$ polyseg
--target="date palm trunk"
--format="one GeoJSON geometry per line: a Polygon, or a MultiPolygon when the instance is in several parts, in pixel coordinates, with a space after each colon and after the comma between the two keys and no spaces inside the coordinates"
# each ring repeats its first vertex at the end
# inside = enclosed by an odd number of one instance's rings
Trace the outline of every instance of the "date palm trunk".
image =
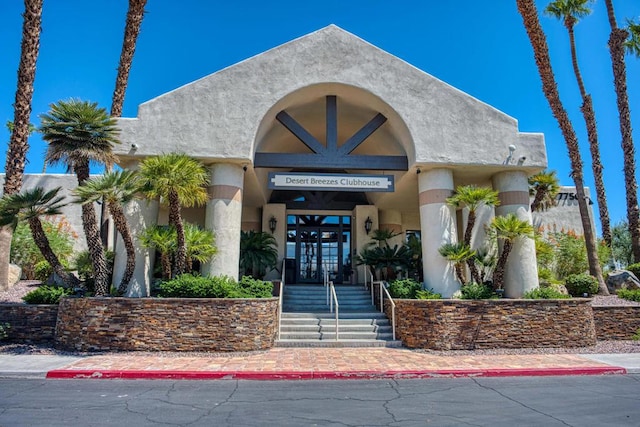
{"type": "Polygon", "coordinates": [[[108,205],[110,213],[113,218],[115,227],[122,237],[124,243],[126,254],[126,266],[118,288],[118,295],[125,295],[135,269],[135,248],[133,242],[133,238],[121,205],[115,201],[111,201],[108,205]]]}
{"type": "Polygon", "coordinates": [[[505,239],[503,246],[501,255],[497,261],[493,276],[493,283],[494,289],[503,289],[504,285],[504,276],[506,265],[507,260],[512,248],[512,244],[511,240],[505,239]]]}
{"type": "Polygon", "coordinates": [[[73,288],[79,286],[79,280],[73,275],[64,269],[58,258],[51,248],[50,243],[46,235],[41,222],[38,218],[30,218],[28,223],[33,236],[34,242],[40,251],[44,258],[52,268],[54,272],[63,282],[67,288],[73,288]]]}
{"type": "Polygon", "coordinates": [[[629,103],[627,89],[625,55],[625,48],[624,43],[628,36],[627,31],[618,27],[615,17],[613,5],[611,0],[605,0],[611,31],[608,43],[612,64],[615,90],[617,98],[617,106],[619,114],[620,130],[622,138],[621,143],[623,154],[623,165],[626,193],[627,217],[631,238],[632,251],[635,263],[640,262],[640,223],[637,192],[637,182],[635,176],[635,150],[633,142],[629,103]]]}
{"type": "MultiPolygon", "coordinates": [[[[5,196],[17,193],[21,190],[28,147],[29,127],[36,70],[36,63],[39,52],[43,0],[24,0],[25,10],[23,16],[23,22],[20,63],[18,69],[18,79],[14,105],[14,118],[5,168],[5,180],[3,189],[5,196]]],[[[0,231],[0,290],[8,289],[10,253],[12,230],[8,227],[3,227],[0,231]]]]}
{"type": "Polygon", "coordinates": [[[184,226],[180,212],[180,201],[177,192],[171,191],[168,198],[170,214],[169,215],[169,224],[174,226],[176,231],[176,240],[177,244],[175,264],[175,275],[179,275],[185,272],[186,264],[186,243],[184,226]]]}
{"type": "Polygon", "coordinates": [[[571,174],[576,188],[577,199],[584,235],[590,274],[598,280],[600,294],[609,295],[608,290],[604,281],[598,257],[595,237],[591,223],[584,188],[582,161],[578,145],[577,137],[570,121],[568,115],[561,102],[550,61],[546,39],[538,18],[537,9],[533,0],[516,0],[519,12],[523,18],[524,25],[534,52],[534,56],[541,79],[544,93],[554,116],[558,122],[567,146],[572,170],[571,174]]]}
{"type": "MultiPolygon", "coordinates": [[[[464,238],[464,242],[470,249],[471,245],[472,232],[476,221],[476,214],[474,209],[470,209],[468,215],[464,238]]],[[[470,257],[466,262],[469,269],[472,280],[481,285],[482,280],[475,262],[475,257],[470,257]]]]}

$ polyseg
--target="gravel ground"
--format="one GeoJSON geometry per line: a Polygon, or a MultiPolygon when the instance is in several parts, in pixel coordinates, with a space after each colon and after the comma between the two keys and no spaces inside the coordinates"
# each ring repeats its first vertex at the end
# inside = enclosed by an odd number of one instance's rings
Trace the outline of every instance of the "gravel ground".
{"type": "MultiPolygon", "coordinates": [[[[640,341],[599,341],[595,346],[587,347],[561,348],[534,348],[512,349],[468,350],[435,351],[431,350],[412,350],[419,352],[437,355],[448,356],[481,355],[503,355],[540,354],[587,353],[593,354],[602,353],[640,353],[640,341]]],[[[67,355],[85,355],[88,353],[75,353],[56,350],[50,345],[40,345],[4,343],[0,345],[0,353],[11,354],[44,354],[67,355]]],[[[39,281],[20,281],[8,291],[0,292],[0,303],[22,303],[21,297],[39,286],[39,281]]],[[[592,301],[592,306],[636,306],[640,303],[622,299],[617,296],[593,296],[592,301]]],[[[229,357],[249,353],[192,353],[160,352],[154,353],[140,352],[134,354],[143,355],[153,354],[162,357],[196,356],[203,357],[229,357]]],[[[94,355],[100,353],[90,353],[94,355]]]]}

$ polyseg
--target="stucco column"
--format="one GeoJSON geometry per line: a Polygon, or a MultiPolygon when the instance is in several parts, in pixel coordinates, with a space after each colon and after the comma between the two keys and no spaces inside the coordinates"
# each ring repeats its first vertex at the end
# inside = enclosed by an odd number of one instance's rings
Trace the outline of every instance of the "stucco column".
{"type": "MultiPolygon", "coordinates": [[[[148,249],[142,246],[138,237],[144,230],[157,224],[159,205],[158,201],[137,200],[133,200],[123,207],[125,215],[129,224],[135,249],[135,266],[134,273],[129,285],[126,295],[130,297],[142,297],[149,296],[151,283],[153,279],[153,264],[155,256],[155,249],[148,249]]],[[[119,233],[117,233],[115,248],[115,253],[113,279],[113,285],[118,287],[123,274],[126,267],[126,252],[123,240],[119,233]]]]}
{"type": "MultiPolygon", "coordinates": [[[[516,239],[508,258],[505,270],[505,297],[520,298],[525,292],[538,287],[538,275],[534,240],[529,238],[516,239]]],[[[496,215],[505,216],[512,213],[522,220],[532,223],[532,218],[530,207],[529,189],[527,175],[520,171],[510,171],[497,173],[493,178],[493,188],[499,192],[500,205],[495,209],[496,215]]]]}
{"type": "Polygon", "coordinates": [[[425,171],[418,175],[421,232],[423,267],[424,279],[426,288],[430,288],[446,297],[451,297],[453,293],[460,289],[460,285],[455,279],[453,266],[439,252],[439,248],[446,243],[457,243],[457,238],[455,208],[448,205],[445,200],[453,194],[454,186],[452,170],[446,169],[435,169],[429,171],[425,171]]]}
{"type": "Polygon", "coordinates": [[[205,228],[214,231],[218,252],[214,258],[202,266],[203,275],[209,274],[214,276],[225,275],[238,279],[239,270],[239,258],[242,211],[242,194],[244,178],[244,171],[240,165],[225,163],[216,163],[211,168],[211,184],[209,188],[210,200],[206,205],[205,220],[205,228]]]}

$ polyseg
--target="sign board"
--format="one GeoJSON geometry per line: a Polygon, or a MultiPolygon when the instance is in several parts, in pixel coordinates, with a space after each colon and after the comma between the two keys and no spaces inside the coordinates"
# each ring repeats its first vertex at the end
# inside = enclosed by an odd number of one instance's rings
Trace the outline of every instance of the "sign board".
{"type": "Polygon", "coordinates": [[[394,175],[337,174],[323,173],[273,172],[269,172],[269,189],[292,190],[338,191],[365,192],[394,192],[394,175]]]}

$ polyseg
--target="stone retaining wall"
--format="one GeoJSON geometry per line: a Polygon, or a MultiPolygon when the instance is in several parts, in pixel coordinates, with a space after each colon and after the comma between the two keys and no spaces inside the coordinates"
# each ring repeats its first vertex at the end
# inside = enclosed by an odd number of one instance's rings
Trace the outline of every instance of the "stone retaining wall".
{"type": "MultiPolygon", "coordinates": [[[[407,347],[441,350],[540,347],[574,347],[595,345],[596,335],[593,314],[589,299],[549,300],[407,300],[394,300],[396,304],[396,335],[407,347]]],[[[390,304],[385,301],[385,310],[390,317],[390,304]]]]}
{"type": "Polygon", "coordinates": [[[51,342],[54,338],[54,334],[58,309],[58,305],[37,305],[15,304],[0,304],[0,324],[8,323],[10,326],[8,333],[8,340],[13,342],[34,343],[51,342]]]}
{"type": "Polygon", "coordinates": [[[56,347],[69,350],[90,351],[246,351],[269,349],[273,346],[278,326],[278,299],[205,299],[149,298],[62,298],[60,305],[55,337],[56,347]]]}
{"type": "Polygon", "coordinates": [[[600,306],[598,307],[593,307],[593,311],[596,327],[596,332],[598,340],[630,340],[640,327],[640,306],[600,306]]]}

